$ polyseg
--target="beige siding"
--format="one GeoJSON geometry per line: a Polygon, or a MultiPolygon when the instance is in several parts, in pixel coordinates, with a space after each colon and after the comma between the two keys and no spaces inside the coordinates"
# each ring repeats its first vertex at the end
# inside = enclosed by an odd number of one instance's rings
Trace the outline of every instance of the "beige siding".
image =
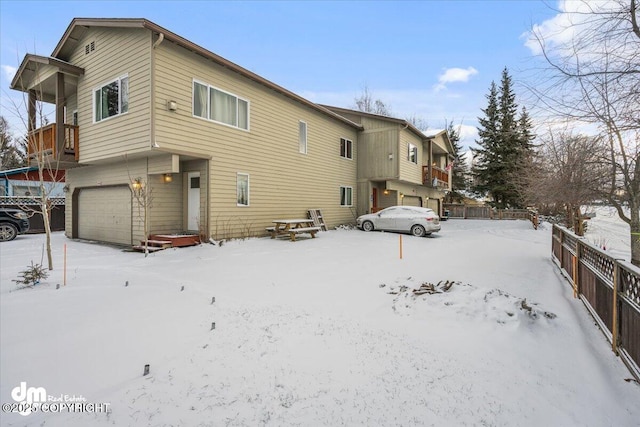
{"type": "MultiPolygon", "coordinates": [[[[148,170],[154,168],[154,162],[162,163],[163,159],[152,159],[127,160],[103,165],[69,169],[66,176],[67,183],[70,187],[69,195],[83,188],[96,188],[119,185],[127,185],[136,178],[140,177],[145,185],[149,185],[151,189],[151,207],[148,220],[149,233],[162,233],[182,231],[182,187],[180,174],[173,174],[173,183],[164,183],[161,174],[147,174],[148,170]]],[[[132,226],[134,243],[144,238],[144,214],[143,205],[134,198],[132,202],[132,226]]],[[[66,204],[66,233],[70,238],[72,231],[73,197],[67,197],[66,204]]]]}
{"type": "Polygon", "coordinates": [[[422,184],[422,165],[421,161],[423,158],[423,147],[422,140],[413,134],[403,130],[400,141],[400,157],[399,161],[400,169],[400,174],[399,179],[405,181],[418,184],[422,184]],[[408,160],[408,154],[409,144],[412,144],[417,147],[417,164],[413,163],[408,160]]]}
{"type": "Polygon", "coordinates": [[[163,149],[209,157],[209,185],[210,231],[216,238],[220,238],[221,221],[225,221],[225,228],[232,229],[232,234],[264,234],[264,227],[271,225],[273,219],[306,216],[306,209],[321,208],[328,226],[354,221],[356,199],[354,190],[354,205],[352,209],[340,207],[339,186],[355,186],[358,151],[354,143],[354,160],[341,158],[339,154],[340,137],[357,141],[357,130],[345,124],[282,96],[256,83],[168,42],[163,42],[155,51],[155,91],[156,141],[163,149]],[[246,131],[192,116],[192,92],[193,78],[250,101],[250,130],[246,131]],[[250,175],[250,207],[236,206],[236,177],[238,172],[250,175]],[[308,155],[298,153],[298,124],[301,119],[308,124],[308,155]],[[169,111],[166,104],[170,100],[177,102],[177,111],[169,111]]]}
{"type": "Polygon", "coordinates": [[[397,127],[388,127],[375,131],[366,131],[361,133],[358,144],[359,153],[358,164],[358,178],[373,179],[390,179],[397,178],[399,174],[398,167],[399,162],[398,143],[398,131],[397,127]]]}
{"type": "Polygon", "coordinates": [[[77,104],[79,115],[80,162],[89,163],[102,160],[127,152],[132,153],[148,150],[151,146],[150,125],[150,70],[151,32],[141,29],[90,28],[81,39],[75,53],[69,58],[69,62],[85,69],[85,74],[79,78],[78,85],[77,104]],[[93,102],[93,90],[123,75],[129,75],[129,109],[127,113],[94,123],[93,102]],[[95,51],[85,55],[85,45],[95,41],[95,51]]]}

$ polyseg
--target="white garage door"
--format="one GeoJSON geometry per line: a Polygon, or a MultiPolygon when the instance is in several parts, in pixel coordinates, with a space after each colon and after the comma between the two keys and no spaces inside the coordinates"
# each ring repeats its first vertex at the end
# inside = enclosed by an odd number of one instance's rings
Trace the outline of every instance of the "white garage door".
{"type": "Polygon", "coordinates": [[[117,187],[82,189],[79,194],[78,201],[78,234],[80,238],[122,244],[132,244],[131,231],[131,220],[132,216],[131,205],[131,193],[128,187],[117,187]]]}
{"type": "Polygon", "coordinates": [[[411,206],[420,207],[422,206],[420,197],[416,196],[406,196],[406,194],[403,198],[403,205],[407,206],[411,206]]]}

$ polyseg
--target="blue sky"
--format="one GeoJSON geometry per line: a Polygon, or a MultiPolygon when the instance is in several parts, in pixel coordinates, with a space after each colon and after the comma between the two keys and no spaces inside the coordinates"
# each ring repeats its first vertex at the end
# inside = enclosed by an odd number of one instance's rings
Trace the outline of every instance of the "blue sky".
{"type": "Polygon", "coordinates": [[[49,56],[73,17],[123,17],[146,18],[314,102],[350,108],[366,86],[373,95],[390,105],[394,116],[402,118],[413,116],[426,120],[430,128],[443,128],[445,119],[464,124],[464,145],[474,144],[473,129],[486,103],[485,97],[492,79],[498,83],[502,69],[507,66],[517,82],[519,74],[531,69],[531,51],[526,47],[523,35],[535,24],[552,18],[557,13],[544,1],[359,1],[215,2],[131,1],[125,2],[77,1],[67,2],[57,1],[37,2],[0,0],[0,49],[2,113],[5,117],[15,115],[9,108],[9,98],[21,95],[9,89],[10,77],[26,52],[49,56]]]}

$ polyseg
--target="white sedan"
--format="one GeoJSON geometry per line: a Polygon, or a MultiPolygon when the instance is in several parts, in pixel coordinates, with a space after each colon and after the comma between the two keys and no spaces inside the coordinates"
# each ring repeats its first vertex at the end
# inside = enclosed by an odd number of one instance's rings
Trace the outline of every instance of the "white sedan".
{"type": "Polygon", "coordinates": [[[357,226],[365,231],[382,230],[410,233],[415,236],[422,237],[441,230],[439,217],[432,209],[419,207],[405,206],[393,206],[384,209],[376,213],[363,215],[357,218],[357,226]]]}

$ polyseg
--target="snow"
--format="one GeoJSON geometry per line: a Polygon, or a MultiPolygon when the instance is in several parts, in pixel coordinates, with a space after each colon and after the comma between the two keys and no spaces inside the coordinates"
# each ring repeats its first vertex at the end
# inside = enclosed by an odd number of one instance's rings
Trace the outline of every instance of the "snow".
{"type": "Polygon", "coordinates": [[[49,279],[33,288],[18,289],[12,281],[32,260],[40,261],[44,235],[26,235],[0,246],[0,394],[2,403],[12,403],[11,390],[24,381],[28,387],[44,387],[50,396],[75,395],[94,403],[110,403],[110,413],[36,413],[26,416],[2,413],[2,425],[91,426],[346,425],[386,426],[439,425],[563,425],[568,426],[637,425],[640,418],[640,388],[620,361],[579,300],[551,262],[551,226],[545,223],[535,231],[527,221],[453,220],[442,223],[442,231],[426,239],[403,235],[403,259],[399,259],[398,234],[339,229],[294,242],[264,238],[160,251],[147,256],[113,247],[69,240],[60,233],[53,234],[56,267],[49,279]],[[67,286],[55,287],[63,283],[62,252],[67,245],[67,286]],[[412,290],[432,284],[435,292],[415,296],[412,290]],[[150,375],[142,376],[145,363],[150,365],[150,375]],[[455,283],[444,292],[446,280],[455,283]]]}
{"type": "MultiPolygon", "coordinates": [[[[609,206],[592,206],[587,208],[588,211],[596,212],[596,216],[587,221],[587,229],[585,233],[586,240],[610,253],[611,256],[629,261],[631,257],[630,241],[630,226],[620,218],[616,209],[609,206]]],[[[628,209],[626,214],[629,215],[628,209]]]]}

